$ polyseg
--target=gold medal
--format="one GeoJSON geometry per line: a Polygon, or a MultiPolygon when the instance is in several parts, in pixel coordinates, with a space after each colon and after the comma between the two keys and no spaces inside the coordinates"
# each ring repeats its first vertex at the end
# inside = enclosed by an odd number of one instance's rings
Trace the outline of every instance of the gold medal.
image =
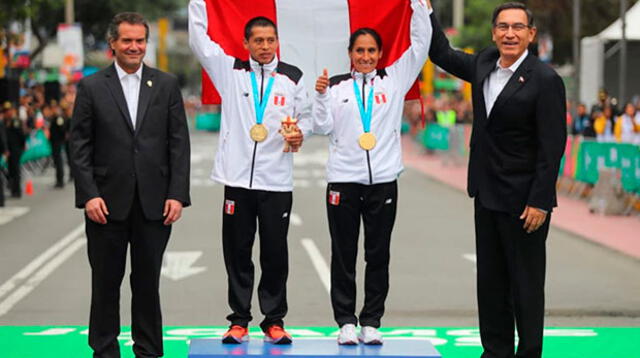
{"type": "Polygon", "coordinates": [[[264,125],[262,124],[256,124],[251,128],[250,133],[251,138],[256,142],[260,142],[264,141],[267,137],[268,135],[268,131],[264,125]]]}
{"type": "Polygon", "coordinates": [[[377,140],[376,139],[375,135],[373,133],[367,132],[369,133],[364,133],[360,136],[358,141],[361,148],[368,151],[373,149],[376,145],[377,140]]]}
{"type": "Polygon", "coordinates": [[[63,126],[64,124],[64,118],[62,117],[58,117],[56,121],[57,126],[63,126]]]}

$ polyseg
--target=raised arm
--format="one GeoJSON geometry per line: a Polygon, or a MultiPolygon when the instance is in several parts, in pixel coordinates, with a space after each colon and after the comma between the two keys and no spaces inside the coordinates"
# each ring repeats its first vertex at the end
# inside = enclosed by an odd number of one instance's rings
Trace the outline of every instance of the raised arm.
{"type": "Polygon", "coordinates": [[[226,87],[226,83],[231,73],[235,59],[224,52],[220,45],[213,41],[209,36],[207,32],[208,26],[207,10],[205,0],[190,0],[188,13],[189,27],[189,43],[192,50],[207,73],[210,76],[218,91],[222,94],[226,87]]]}
{"type": "Polygon", "coordinates": [[[431,45],[429,52],[429,57],[433,63],[442,68],[453,75],[466,81],[471,83],[473,72],[473,68],[475,60],[475,56],[452,48],[439,23],[434,13],[430,16],[433,29],[433,35],[431,45]]]}
{"type": "Polygon", "coordinates": [[[432,34],[432,30],[431,21],[429,15],[430,9],[425,0],[411,0],[411,6],[413,10],[411,19],[410,34],[411,45],[396,62],[386,68],[391,78],[398,78],[401,92],[405,93],[409,90],[416,79],[428,57],[432,34]]]}

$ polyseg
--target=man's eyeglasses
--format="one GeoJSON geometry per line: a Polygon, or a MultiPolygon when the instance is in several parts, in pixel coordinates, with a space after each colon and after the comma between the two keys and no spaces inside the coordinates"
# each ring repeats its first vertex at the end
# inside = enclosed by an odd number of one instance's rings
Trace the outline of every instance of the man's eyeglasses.
{"type": "Polygon", "coordinates": [[[499,23],[494,25],[495,28],[499,31],[504,32],[508,32],[509,28],[513,29],[514,32],[519,32],[531,27],[531,26],[521,23],[508,24],[506,23],[499,23]]]}

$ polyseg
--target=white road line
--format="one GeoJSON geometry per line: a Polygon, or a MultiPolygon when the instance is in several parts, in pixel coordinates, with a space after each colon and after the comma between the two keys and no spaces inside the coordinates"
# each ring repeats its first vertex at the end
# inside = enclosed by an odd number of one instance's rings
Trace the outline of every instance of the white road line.
{"type": "Polygon", "coordinates": [[[475,254],[463,254],[462,257],[467,260],[472,262],[475,263],[477,262],[477,259],[475,254]]]}
{"type": "Polygon", "coordinates": [[[291,225],[298,226],[302,226],[303,224],[303,222],[300,216],[300,215],[297,214],[292,212],[290,216],[290,221],[291,225]]]}
{"type": "Polygon", "coordinates": [[[308,238],[305,238],[300,241],[307,252],[319,276],[320,280],[324,286],[327,292],[330,292],[330,272],[329,267],[323,257],[319,250],[312,239],[308,238]]]}
{"type": "Polygon", "coordinates": [[[0,302],[0,317],[7,313],[8,313],[11,308],[26,296],[33,290],[53,272],[57,268],[73,255],[78,250],[86,244],[86,239],[77,239],[64,249],[58,255],[48,262],[39,270],[25,283],[8,296],[4,301],[0,302]]]}
{"type": "Polygon", "coordinates": [[[84,231],[84,224],[81,224],[60,240],[32,261],[26,266],[12,277],[0,287],[0,298],[1,298],[15,288],[21,282],[25,280],[36,270],[74,240],[84,231]]]}
{"type": "Polygon", "coordinates": [[[21,216],[24,215],[30,211],[30,207],[4,207],[0,209],[0,226],[4,225],[21,216]]]}

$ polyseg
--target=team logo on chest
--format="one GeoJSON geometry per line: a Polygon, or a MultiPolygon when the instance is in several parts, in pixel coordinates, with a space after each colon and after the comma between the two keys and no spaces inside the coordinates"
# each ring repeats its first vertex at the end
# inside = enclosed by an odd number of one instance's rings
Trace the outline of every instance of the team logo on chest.
{"type": "Polygon", "coordinates": [[[377,92],[376,94],[375,92],[375,98],[376,104],[386,104],[387,102],[387,97],[385,93],[381,92],[377,92]]]}
{"type": "Polygon", "coordinates": [[[283,94],[279,93],[275,93],[273,97],[273,105],[282,107],[286,105],[286,98],[283,94]]]}

